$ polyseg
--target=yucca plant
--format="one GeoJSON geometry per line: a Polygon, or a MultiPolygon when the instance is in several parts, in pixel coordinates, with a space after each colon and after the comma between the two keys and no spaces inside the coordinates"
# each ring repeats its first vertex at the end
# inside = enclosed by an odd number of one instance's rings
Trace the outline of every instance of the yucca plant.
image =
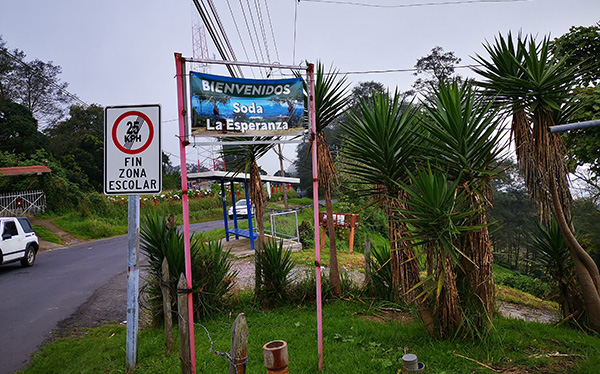
{"type": "MultiPolygon", "coordinates": [[[[177,283],[180,275],[185,273],[184,237],[182,232],[177,229],[173,219],[166,220],[164,216],[154,213],[149,213],[142,217],[140,236],[140,247],[142,251],[148,258],[148,276],[142,289],[146,296],[147,306],[152,317],[153,324],[158,324],[164,319],[160,286],[162,279],[162,262],[165,257],[169,266],[169,277],[168,286],[170,290],[172,303],[171,309],[176,315],[177,283]]],[[[205,243],[200,235],[193,235],[190,241],[190,250],[192,270],[192,288],[195,295],[194,300],[196,313],[201,317],[217,310],[222,305],[223,297],[232,287],[236,273],[230,270],[232,266],[228,251],[223,251],[219,243],[205,243]]]]}
{"type": "Polygon", "coordinates": [[[392,268],[391,263],[391,252],[389,246],[374,246],[371,251],[371,268],[370,281],[371,289],[375,296],[384,300],[391,301],[393,297],[392,268]]]}
{"type": "MultiPolygon", "coordinates": [[[[402,184],[402,188],[407,194],[406,209],[399,209],[403,221],[410,229],[411,234],[403,239],[412,246],[421,248],[427,256],[427,276],[419,284],[423,291],[416,297],[422,300],[421,304],[433,308],[438,337],[447,337],[459,333],[465,319],[463,314],[465,307],[464,298],[459,293],[456,277],[457,270],[462,269],[463,259],[470,260],[463,249],[462,243],[469,234],[482,230],[485,226],[477,224],[479,215],[483,214],[483,209],[471,207],[469,192],[460,186],[460,177],[452,183],[447,176],[447,172],[433,170],[430,164],[414,173],[408,172],[411,181],[402,184]]],[[[464,331],[466,335],[478,331],[464,331]]]]}
{"type": "MultiPolygon", "coordinates": [[[[392,294],[394,302],[399,302],[401,295],[404,302],[408,304],[415,300],[414,294],[420,281],[419,268],[413,247],[402,240],[407,228],[404,223],[396,219],[397,209],[402,208],[404,193],[398,183],[407,180],[406,166],[414,165],[417,154],[418,134],[420,126],[417,110],[409,103],[404,101],[398,91],[394,93],[377,93],[366,99],[362,99],[347,117],[342,126],[347,135],[344,144],[344,168],[346,173],[355,179],[355,193],[359,196],[368,198],[381,207],[385,213],[388,224],[390,245],[392,260],[392,294]]],[[[427,327],[432,326],[433,318],[428,308],[417,305],[420,316],[427,327]]]]}
{"type": "MultiPolygon", "coordinates": [[[[337,174],[333,158],[331,154],[325,133],[326,128],[330,127],[346,110],[350,101],[349,86],[346,76],[341,76],[336,68],[330,67],[327,72],[324,66],[319,60],[316,65],[314,101],[315,105],[317,157],[318,161],[318,182],[324,196],[327,216],[333,217],[332,198],[332,191],[337,182],[337,174]]],[[[342,291],[337,255],[335,229],[333,220],[327,220],[327,230],[329,238],[330,277],[329,278],[334,294],[339,297],[342,291]]],[[[308,107],[308,98],[305,96],[305,107],[308,107]]],[[[309,91],[305,83],[305,92],[309,91]]]]}
{"type": "Polygon", "coordinates": [[[465,255],[452,259],[461,262],[461,266],[457,273],[459,290],[466,305],[472,308],[473,324],[490,327],[494,310],[494,286],[492,269],[493,259],[492,249],[488,231],[486,209],[491,206],[492,195],[491,182],[500,172],[499,163],[507,144],[502,139],[502,118],[489,99],[477,95],[471,83],[448,80],[437,85],[425,103],[425,115],[422,150],[425,159],[447,173],[450,181],[457,183],[458,190],[465,192],[470,206],[468,210],[480,212],[473,218],[472,225],[481,229],[471,231],[463,237],[459,251],[465,255]]]}
{"type": "Polygon", "coordinates": [[[557,59],[552,55],[549,37],[539,42],[532,37],[524,39],[519,35],[514,42],[510,33],[506,41],[501,35],[493,46],[488,44],[486,48],[490,56],[489,60],[477,55],[476,60],[484,67],[475,69],[484,79],[480,84],[488,95],[499,98],[513,114],[512,131],[514,135],[519,166],[532,197],[548,221],[551,211],[566,242],[578,276],[586,306],[590,326],[596,331],[600,331],[600,273],[594,261],[579,243],[569,225],[571,202],[568,179],[568,170],[565,159],[566,150],[562,139],[558,133],[548,133],[548,128],[556,124],[557,112],[562,112],[569,107],[572,88],[576,83],[576,66],[568,66],[565,59],[557,59]],[[500,60],[497,56],[507,56],[500,60]]]}
{"type": "Polygon", "coordinates": [[[269,240],[264,243],[264,249],[261,253],[256,253],[256,260],[260,265],[263,271],[263,291],[265,295],[272,300],[280,301],[285,299],[289,290],[292,280],[289,275],[295,266],[295,262],[291,258],[291,252],[283,248],[283,241],[269,240]]]}
{"type": "MultiPolygon", "coordinates": [[[[529,248],[533,249],[535,254],[534,259],[534,263],[544,269],[554,282],[554,287],[556,291],[555,299],[559,304],[562,316],[566,318],[575,313],[575,319],[579,319],[583,313],[584,304],[581,293],[576,283],[576,276],[568,248],[554,218],[548,226],[538,223],[538,231],[532,233],[527,244],[529,248]]],[[[576,235],[579,239],[581,235],[576,235]]]]}

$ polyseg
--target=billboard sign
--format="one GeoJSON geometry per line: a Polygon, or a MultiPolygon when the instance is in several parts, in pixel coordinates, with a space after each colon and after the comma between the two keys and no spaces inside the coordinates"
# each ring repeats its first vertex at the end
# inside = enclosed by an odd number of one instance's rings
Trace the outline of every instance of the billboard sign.
{"type": "Polygon", "coordinates": [[[264,136],[286,136],[303,134],[305,127],[303,84],[301,78],[266,80],[247,79],[219,76],[195,72],[191,72],[190,77],[192,117],[192,134],[202,136],[237,136],[241,135],[264,136]]]}

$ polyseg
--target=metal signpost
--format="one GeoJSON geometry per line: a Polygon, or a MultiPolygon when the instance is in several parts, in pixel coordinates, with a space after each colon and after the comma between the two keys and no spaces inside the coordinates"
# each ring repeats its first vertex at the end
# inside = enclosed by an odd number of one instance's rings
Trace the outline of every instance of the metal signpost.
{"type": "Polygon", "coordinates": [[[104,192],[108,195],[129,195],[128,208],[128,265],[126,366],[129,372],[135,369],[137,354],[137,337],[139,310],[138,294],[139,290],[139,269],[137,265],[139,246],[140,212],[140,194],[160,193],[162,184],[162,173],[160,131],[160,105],[143,105],[141,106],[114,106],[105,108],[104,165],[104,192]]]}

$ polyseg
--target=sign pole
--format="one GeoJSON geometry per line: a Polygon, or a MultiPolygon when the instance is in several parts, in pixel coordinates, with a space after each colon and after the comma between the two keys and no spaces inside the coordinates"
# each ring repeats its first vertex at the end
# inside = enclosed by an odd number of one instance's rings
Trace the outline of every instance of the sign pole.
{"type": "Polygon", "coordinates": [[[323,342],[322,319],[322,306],[321,283],[321,266],[319,224],[318,191],[318,175],[317,152],[316,117],[315,108],[315,99],[314,64],[309,64],[307,71],[309,87],[308,91],[309,99],[309,106],[308,111],[311,128],[312,158],[313,194],[315,255],[316,274],[317,322],[318,346],[318,366],[319,370],[323,370],[323,342]]]}
{"type": "Polygon", "coordinates": [[[127,321],[126,334],[127,338],[126,347],[126,364],[128,372],[135,369],[137,358],[137,341],[139,309],[138,295],[139,293],[139,269],[137,266],[137,261],[139,245],[140,214],[139,195],[130,195],[128,202],[128,259],[127,288],[127,321]]]}
{"type": "Polygon", "coordinates": [[[128,244],[127,267],[127,317],[126,365],[128,371],[133,371],[136,365],[137,357],[137,340],[139,317],[139,269],[137,265],[139,250],[140,210],[140,194],[159,193],[162,187],[162,174],[160,128],[160,105],[155,104],[132,106],[110,106],[105,108],[104,113],[104,192],[108,195],[129,195],[128,204],[128,244]]]}
{"type": "Polygon", "coordinates": [[[188,307],[189,329],[190,351],[191,373],[196,374],[195,345],[194,335],[193,308],[192,279],[190,245],[189,214],[187,178],[186,155],[185,146],[189,144],[186,135],[186,106],[184,98],[184,91],[185,87],[184,76],[184,66],[185,62],[181,54],[175,53],[178,106],[179,132],[181,169],[182,201],[183,213],[184,246],[185,264],[185,269],[188,292],[188,307]]]}

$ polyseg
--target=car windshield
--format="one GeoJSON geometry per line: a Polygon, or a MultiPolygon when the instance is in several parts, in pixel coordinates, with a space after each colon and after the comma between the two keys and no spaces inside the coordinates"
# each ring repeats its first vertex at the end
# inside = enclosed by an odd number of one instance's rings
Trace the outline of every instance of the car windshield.
{"type": "Polygon", "coordinates": [[[246,200],[241,200],[237,202],[236,205],[237,206],[246,206],[246,200]]]}

